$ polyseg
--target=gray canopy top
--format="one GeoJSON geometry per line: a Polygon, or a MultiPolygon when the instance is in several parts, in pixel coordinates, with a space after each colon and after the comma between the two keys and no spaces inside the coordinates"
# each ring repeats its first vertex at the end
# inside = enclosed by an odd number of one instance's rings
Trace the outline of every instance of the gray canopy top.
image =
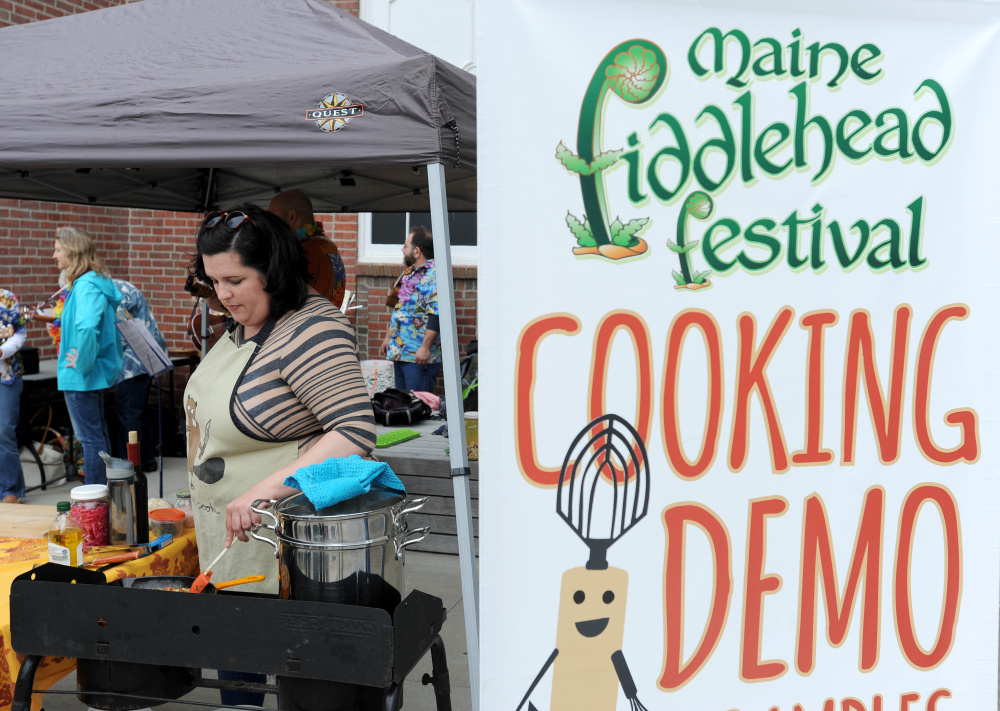
{"type": "Polygon", "coordinates": [[[0,30],[0,197],[194,212],[250,201],[266,203],[276,192],[298,187],[308,194],[319,212],[428,211],[426,164],[444,164],[450,210],[476,210],[476,150],[475,77],[320,0],[146,0],[140,2],[0,30]]]}

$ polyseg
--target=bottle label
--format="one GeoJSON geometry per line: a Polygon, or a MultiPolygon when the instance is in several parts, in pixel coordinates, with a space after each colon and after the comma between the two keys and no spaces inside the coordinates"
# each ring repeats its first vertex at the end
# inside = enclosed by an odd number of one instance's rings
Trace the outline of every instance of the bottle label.
{"type": "Polygon", "coordinates": [[[74,550],[68,547],[49,541],[48,545],[49,561],[54,563],[76,567],[81,566],[83,559],[83,545],[81,541],[74,550]]]}
{"type": "Polygon", "coordinates": [[[70,565],[70,552],[68,548],[49,541],[48,546],[49,561],[55,563],[66,565],[70,565]]]}

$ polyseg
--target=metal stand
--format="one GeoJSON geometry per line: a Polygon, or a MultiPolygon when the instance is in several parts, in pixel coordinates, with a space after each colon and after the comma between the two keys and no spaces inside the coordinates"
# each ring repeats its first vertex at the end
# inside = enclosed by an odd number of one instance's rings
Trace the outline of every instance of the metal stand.
{"type": "Polygon", "coordinates": [[[451,467],[455,501],[458,543],[465,615],[472,704],[473,711],[479,711],[479,668],[478,583],[475,566],[474,532],[472,525],[471,495],[464,423],[464,414],[451,259],[444,166],[437,163],[427,165],[432,228],[436,268],[444,379],[451,467]]]}

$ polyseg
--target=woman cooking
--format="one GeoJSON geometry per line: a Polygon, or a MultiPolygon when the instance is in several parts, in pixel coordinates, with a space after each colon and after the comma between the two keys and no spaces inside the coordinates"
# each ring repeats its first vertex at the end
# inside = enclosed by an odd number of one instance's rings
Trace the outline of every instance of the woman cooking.
{"type": "Polygon", "coordinates": [[[299,468],[335,457],[367,456],[375,445],[375,421],[358,360],[354,332],[341,311],[306,285],[306,257],[289,227],[277,217],[250,204],[207,215],[198,233],[196,254],[190,266],[196,277],[212,285],[234,322],[191,376],[184,397],[187,425],[189,473],[200,557],[204,564],[215,559],[225,546],[234,545],[212,570],[217,581],[263,572],[268,579],[243,590],[276,593],[278,581],[273,549],[265,544],[233,542],[249,540],[246,533],[260,518],[249,509],[256,499],[276,499],[296,492],[282,483],[299,468]]]}

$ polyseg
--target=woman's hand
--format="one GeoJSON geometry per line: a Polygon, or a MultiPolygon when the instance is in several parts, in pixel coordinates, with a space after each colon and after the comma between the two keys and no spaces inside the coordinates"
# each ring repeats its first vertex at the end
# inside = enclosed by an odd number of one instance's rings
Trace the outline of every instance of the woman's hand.
{"type": "Polygon", "coordinates": [[[71,348],[69,352],[65,356],[64,360],[66,367],[71,368],[76,368],[76,362],[78,357],[77,348],[71,348]]]}
{"type": "Polygon", "coordinates": [[[226,506],[226,537],[225,546],[229,547],[235,538],[245,542],[249,540],[246,531],[261,522],[260,515],[252,512],[250,508],[254,501],[261,498],[269,498],[260,496],[255,493],[256,486],[235,499],[226,506]]]}

